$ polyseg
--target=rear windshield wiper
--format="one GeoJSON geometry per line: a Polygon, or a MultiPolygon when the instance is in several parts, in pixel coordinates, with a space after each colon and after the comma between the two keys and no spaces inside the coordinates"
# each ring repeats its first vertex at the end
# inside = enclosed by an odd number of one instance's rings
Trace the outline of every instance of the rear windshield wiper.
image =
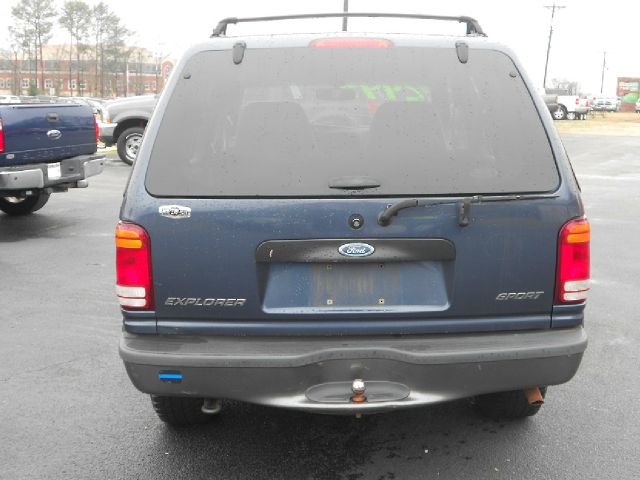
{"type": "Polygon", "coordinates": [[[343,177],[335,178],[330,181],[328,187],[334,189],[338,189],[353,190],[375,188],[380,187],[381,183],[374,178],[362,176],[345,176],[343,177]]]}
{"type": "Polygon", "coordinates": [[[382,211],[378,214],[378,223],[382,226],[390,225],[392,217],[396,215],[401,210],[416,207],[430,207],[440,205],[445,205],[458,204],[458,222],[460,226],[467,226],[469,223],[469,217],[471,204],[476,203],[503,202],[525,200],[546,199],[559,197],[555,194],[525,194],[521,195],[504,195],[486,196],[478,195],[457,200],[431,201],[428,199],[408,199],[389,205],[382,211]]]}

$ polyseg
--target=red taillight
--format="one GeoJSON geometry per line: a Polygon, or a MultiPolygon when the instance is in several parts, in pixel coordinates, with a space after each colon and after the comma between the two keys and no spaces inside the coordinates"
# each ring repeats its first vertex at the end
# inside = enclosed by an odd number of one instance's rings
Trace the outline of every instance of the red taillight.
{"type": "Polygon", "coordinates": [[[578,98],[576,98],[575,104],[578,105],[579,105],[580,99],[578,98]]]}
{"type": "Polygon", "coordinates": [[[590,226],[586,218],[572,220],[565,224],[559,233],[556,288],[556,302],[563,304],[578,303],[586,300],[589,288],[590,268],[590,226]]]}
{"type": "Polygon", "coordinates": [[[313,48],[390,48],[394,46],[390,40],[377,38],[325,38],[323,39],[317,39],[312,41],[309,46],[313,48]]]}
{"type": "Polygon", "coordinates": [[[153,310],[154,306],[153,298],[150,241],[149,236],[143,228],[134,224],[120,222],[116,229],[116,272],[117,280],[116,291],[120,305],[125,309],[138,310],[153,310]]]}
{"type": "Polygon", "coordinates": [[[5,147],[4,134],[2,122],[1,118],[0,121],[0,153],[4,152],[5,147]]]}
{"type": "Polygon", "coordinates": [[[96,143],[98,143],[100,135],[99,125],[98,122],[97,118],[97,114],[94,114],[94,121],[95,135],[96,143]]]}

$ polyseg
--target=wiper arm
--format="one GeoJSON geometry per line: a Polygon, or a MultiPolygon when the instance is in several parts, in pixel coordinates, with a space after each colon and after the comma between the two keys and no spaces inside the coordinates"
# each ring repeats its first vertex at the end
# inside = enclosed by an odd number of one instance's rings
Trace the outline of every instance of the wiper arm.
{"type": "Polygon", "coordinates": [[[447,205],[458,204],[458,222],[460,226],[467,226],[469,223],[470,208],[472,203],[517,201],[520,200],[530,200],[555,198],[559,195],[551,194],[532,194],[530,195],[504,195],[486,196],[478,195],[461,199],[432,202],[427,199],[408,199],[389,205],[382,211],[378,215],[378,223],[382,226],[388,226],[391,222],[391,218],[396,215],[401,210],[416,207],[430,207],[438,205],[447,205]]]}
{"type": "Polygon", "coordinates": [[[459,202],[455,200],[436,202],[432,202],[426,199],[406,199],[393,204],[388,205],[385,209],[378,214],[378,223],[382,226],[388,226],[391,222],[391,218],[396,215],[401,210],[416,207],[429,207],[439,205],[455,204],[459,202]]]}
{"type": "Polygon", "coordinates": [[[343,177],[335,178],[330,181],[328,187],[334,189],[354,190],[380,187],[381,183],[374,178],[362,176],[345,176],[343,177]]]}

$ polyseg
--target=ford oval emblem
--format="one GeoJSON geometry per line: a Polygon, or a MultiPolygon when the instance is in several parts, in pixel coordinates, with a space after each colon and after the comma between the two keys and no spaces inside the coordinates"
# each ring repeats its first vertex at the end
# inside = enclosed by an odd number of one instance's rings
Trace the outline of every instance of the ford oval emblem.
{"type": "Polygon", "coordinates": [[[364,257],[372,255],[376,249],[374,247],[368,244],[364,243],[349,243],[341,245],[338,249],[339,253],[345,256],[352,257],[364,257]]]}
{"type": "Polygon", "coordinates": [[[46,134],[49,139],[53,140],[57,140],[61,138],[63,133],[58,130],[52,129],[54,130],[49,130],[46,134]]]}

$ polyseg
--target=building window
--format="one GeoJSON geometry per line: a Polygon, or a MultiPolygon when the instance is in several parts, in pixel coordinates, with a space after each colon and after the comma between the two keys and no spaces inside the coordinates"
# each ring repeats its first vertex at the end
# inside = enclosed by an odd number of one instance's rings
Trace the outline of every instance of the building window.
{"type": "Polygon", "coordinates": [[[68,81],[68,89],[73,90],[75,90],[77,88],[77,84],[75,78],[74,80],[68,81]]]}
{"type": "Polygon", "coordinates": [[[144,85],[144,89],[145,91],[149,91],[150,86],[149,83],[150,82],[145,82],[144,85]]]}
{"type": "Polygon", "coordinates": [[[0,88],[5,88],[5,83],[4,79],[0,78],[0,88]]]}
{"type": "Polygon", "coordinates": [[[80,89],[84,89],[83,90],[87,88],[86,86],[86,82],[85,80],[81,80],[80,83],[80,89]]]}
{"type": "Polygon", "coordinates": [[[11,79],[6,79],[6,82],[5,83],[7,88],[11,88],[13,85],[13,83],[11,79]]]}
{"type": "Polygon", "coordinates": [[[52,88],[53,88],[53,83],[51,79],[45,79],[45,88],[49,89],[52,88]]]}
{"type": "Polygon", "coordinates": [[[29,88],[29,79],[22,79],[21,82],[21,87],[24,88],[29,88]]]}
{"type": "Polygon", "coordinates": [[[152,81],[151,88],[154,92],[157,88],[157,85],[155,81],[153,83],[152,81]]]}

